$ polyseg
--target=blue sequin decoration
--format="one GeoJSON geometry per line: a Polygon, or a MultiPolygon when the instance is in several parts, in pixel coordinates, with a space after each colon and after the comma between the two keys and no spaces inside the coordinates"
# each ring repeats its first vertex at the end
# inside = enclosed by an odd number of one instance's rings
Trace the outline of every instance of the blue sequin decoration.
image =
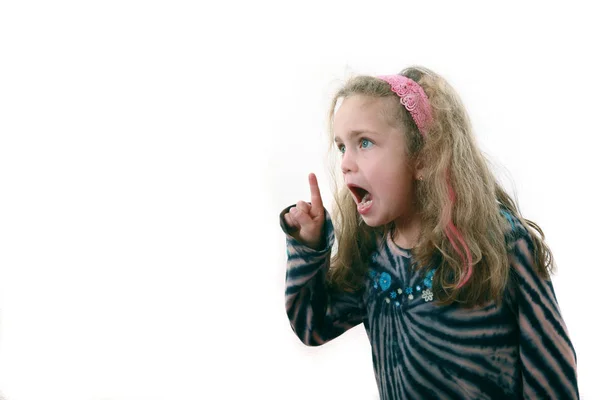
{"type": "Polygon", "coordinates": [[[391,277],[388,273],[384,272],[382,272],[380,277],[379,282],[381,289],[385,291],[386,290],[390,287],[391,283],[391,277]]]}
{"type": "MultiPolygon", "coordinates": [[[[433,283],[433,277],[435,273],[435,269],[431,269],[427,274],[421,284],[414,287],[408,287],[403,290],[396,286],[390,292],[386,293],[385,301],[390,304],[390,300],[394,300],[393,303],[398,307],[401,303],[400,298],[404,293],[408,298],[408,300],[412,300],[414,291],[421,293],[423,293],[423,298],[425,301],[429,301],[433,300],[431,290],[433,283]]],[[[385,272],[378,273],[375,269],[369,269],[368,274],[372,280],[374,289],[381,289],[381,292],[386,292],[392,287],[392,278],[389,273],[385,272]]]]}

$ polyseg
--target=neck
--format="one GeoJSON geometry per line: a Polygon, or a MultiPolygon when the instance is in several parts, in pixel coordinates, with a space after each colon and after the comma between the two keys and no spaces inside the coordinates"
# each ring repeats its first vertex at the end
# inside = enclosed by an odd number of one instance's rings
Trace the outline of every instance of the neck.
{"type": "Polygon", "coordinates": [[[415,213],[408,218],[400,218],[394,221],[394,227],[392,233],[392,240],[399,246],[406,249],[412,249],[417,244],[421,231],[421,219],[420,214],[415,213]]]}

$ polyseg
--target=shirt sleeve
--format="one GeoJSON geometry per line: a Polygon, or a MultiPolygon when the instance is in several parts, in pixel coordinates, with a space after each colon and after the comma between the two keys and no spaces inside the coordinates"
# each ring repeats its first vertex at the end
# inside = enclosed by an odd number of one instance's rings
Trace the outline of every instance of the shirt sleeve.
{"type": "Polygon", "coordinates": [[[534,270],[533,245],[530,235],[516,219],[512,219],[513,233],[513,243],[509,254],[511,267],[511,280],[510,287],[513,310],[516,314],[519,331],[519,352],[522,380],[523,399],[579,399],[576,365],[576,354],[560,311],[551,280],[540,278],[534,270]]]}
{"type": "Polygon", "coordinates": [[[316,346],[321,345],[335,338],[355,326],[363,322],[365,315],[365,310],[361,293],[349,293],[335,290],[326,283],[326,275],[330,265],[331,252],[335,237],[332,221],[329,213],[325,211],[324,233],[327,240],[324,249],[316,250],[304,245],[292,237],[283,217],[292,206],[282,210],[280,217],[280,224],[286,236],[287,261],[285,298],[286,310],[292,329],[301,341],[308,346],[316,346]]]}

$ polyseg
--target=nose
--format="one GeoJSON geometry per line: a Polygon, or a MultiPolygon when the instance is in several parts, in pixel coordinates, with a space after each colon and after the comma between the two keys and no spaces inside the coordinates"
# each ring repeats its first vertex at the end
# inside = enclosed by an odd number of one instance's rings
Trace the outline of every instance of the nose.
{"type": "Polygon", "coordinates": [[[341,163],[341,167],[343,174],[345,174],[349,172],[355,172],[357,168],[357,165],[355,161],[353,156],[351,155],[350,151],[346,150],[347,151],[343,154],[341,163]]]}

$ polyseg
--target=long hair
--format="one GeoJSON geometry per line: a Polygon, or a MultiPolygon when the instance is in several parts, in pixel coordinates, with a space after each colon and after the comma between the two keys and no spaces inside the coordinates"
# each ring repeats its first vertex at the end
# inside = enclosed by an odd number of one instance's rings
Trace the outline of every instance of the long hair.
{"type": "MultiPolygon", "coordinates": [[[[423,181],[416,181],[416,199],[421,219],[421,233],[412,252],[414,270],[436,266],[432,289],[439,304],[461,303],[467,307],[484,304],[492,300],[500,302],[509,279],[510,269],[506,235],[511,226],[501,212],[501,208],[517,219],[530,234],[533,244],[534,265],[539,277],[548,278],[554,266],[551,251],[545,243],[543,231],[533,222],[523,218],[516,203],[502,187],[492,173],[473,136],[470,120],[460,98],[447,81],[429,69],[415,66],[404,69],[400,74],[418,83],[424,90],[432,107],[433,121],[424,140],[410,115],[398,99],[396,109],[392,111],[392,119],[406,134],[407,151],[410,159],[419,161],[423,167],[423,181]]],[[[345,185],[338,186],[335,170],[331,170],[337,187],[334,196],[335,203],[332,214],[338,243],[328,274],[329,283],[345,291],[356,291],[361,288],[369,261],[369,254],[375,249],[378,235],[386,235],[393,231],[393,222],[381,227],[370,227],[362,220],[349,190],[345,185]]],[[[357,76],[348,80],[332,99],[329,115],[330,149],[335,148],[333,138],[333,118],[338,99],[359,95],[375,98],[397,97],[385,81],[369,76],[357,76]]]]}

